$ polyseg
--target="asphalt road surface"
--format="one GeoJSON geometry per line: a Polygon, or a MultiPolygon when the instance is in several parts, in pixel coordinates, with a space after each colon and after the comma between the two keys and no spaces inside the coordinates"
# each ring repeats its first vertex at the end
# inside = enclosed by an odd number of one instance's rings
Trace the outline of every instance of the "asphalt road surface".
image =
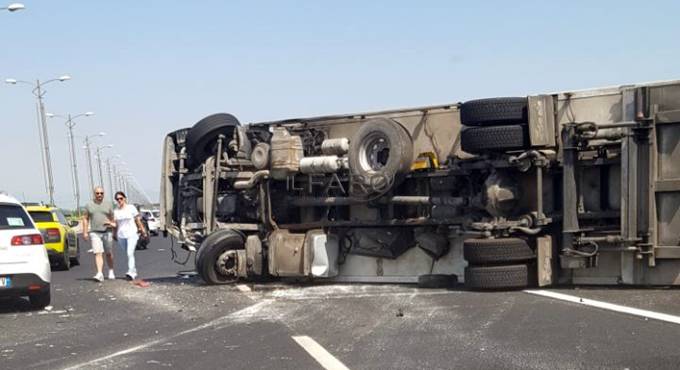
{"type": "MultiPolygon", "coordinates": [[[[192,263],[182,266],[171,262],[170,239],[155,237],[147,251],[137,251],[139,274],[152,284],[146,288],[135,286],[123,279],[98,283],[90,279],[94,273],[90,255],[84,253],[82,264],[67,272],[54,271],[52,284],[53,303],[49,310],[31,311],[27,301],[22,299],[0,300],[0,369],[47,369],[146,369],[165,368],[188,369],[343,369],[490,369],[672,369],[680,367],[680,292],[675,289],[551,289],[557,296],[546,297],[522,291],[482,293],[454,290],[419,290],[409,286],[381,285],[297,285],[277,283],[224,286],[204,286],[197,277],[183,277],[177,272],[192,269],[192,263]],[[578,298],[573,302],[562,300],[560,294],[578,298]],[[628,308],[636,308],[653,311],[639,313],[628,308]]],[[[124,260],[120,258],[116,273],[122,278],[124,271],[124,260]]]]}

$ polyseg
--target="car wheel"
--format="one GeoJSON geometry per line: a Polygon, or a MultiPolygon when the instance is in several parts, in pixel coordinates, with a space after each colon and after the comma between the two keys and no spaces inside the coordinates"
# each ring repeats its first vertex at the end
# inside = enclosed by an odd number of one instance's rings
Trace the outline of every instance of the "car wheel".
{"type": "Polygon", "coordinates": [[[468,239],[464,241],[463,248],[464,257],[469,263],[474,265],[487,264],[495,264],[507,262],[527,261],[535,258],[535,254],[524,240],[517,238],[500,238],[498,239],[468,239]]]}
{"type": "Polygon", "coordinates": [[[487,152],[500,152],[508,150],[516,150],[528,148],[529,144],[528,129],[526,124],[520,125],[512,125],[479,127],[467,127],[461,131],[461,148],[466,152],[476,154],[487,152]]]}
{"type": "Polygon", "coordinates": [[[227,229],[218,230],[209,235],[201,244],[196,256],[196,268],[197,272],[206,283],[210,285],[221,284],[228,284],[234,282],[238,279],[236,272],[237,263],[234,254],[235,250],[240,250],[245,248],[245,241],[243,236],[235,231],[227,229]]]}
{"type": "Polygon", "coordinates": [[[42,293],[31,295],[29,295],[29,301],[33,309],[42,309],[49,305],[51,301],[51,295],[50,290],[46,290],[48,291],[42,293]]]}
{"type": "Polygon", "coordinates": [[[483,126],[513,124],[526,123],[528,118],[527,110],[528,104],[528,99],[524,97],[507,97],[503,98],[496,98],[473,100],[461,104],[460,109],[460,117],[462,125],[471,126],[483,126]]]}
{"type": "Polygon", "coordinates": [[[70,258],[71,267],[72,266],[79,266],[80,264],[80,260],[79,262],[80,256],[80,249],[79,244],[76,248],[76,254],[75,256],[70,258]]]}
{"type": "Polygon", "coordinates": [[[457,284],[458,280],[457,275],[437,274],[427,274],[418,276],[418,281],[417,286],[420,288],[430,289],[447,288],[453,287],[457,284]]]}
{"type": "Polygon", "coordinates": [[[467,288],[475,290],[506,289],[521,289],[528,286],[529,282],[528,266],[524,263],[519,265],[493,266],[469,266],[465,268],[465,284],[467,288]]]}
{"type": "MultiPolygon", "coordinates": [[[[224,113],[217,113],[204,118],[195,124],[189,131],[186,138],[186,146],[190,167],[196,168],[209,157],[215,154],[217,142],[219,135],[225,135],[228,141],[232,139],[234,131],[240,124],[236,117],[230,114],[224,113]]],[[[223,146],[228,148],[227,141],[223,146]]]]}
{"type": "Polygon", "coordinates": [[[366,121],[362,124],[354,135],[351,141],[348,156],[353,185],[359,186],[350,186],[350,190],[357,195],[368,195],[386,192],[391,187],[398,185],[403,176],[409,172],[413,159],[413,142],[407,130],[397,122],[387,118],[377,118],[366,121]]]}
{"type": "Polygon", "coordinates": [[[71,266],[71,261],[68,250],[68,246],[65,246],[63,251],[60,256],[59,265],[60,270],[66,271],[70,270],[71,266]]]}

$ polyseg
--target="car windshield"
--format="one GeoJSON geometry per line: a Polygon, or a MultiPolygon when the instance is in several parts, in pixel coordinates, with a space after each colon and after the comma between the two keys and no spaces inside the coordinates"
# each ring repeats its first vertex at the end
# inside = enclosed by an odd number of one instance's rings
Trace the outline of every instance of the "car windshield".
{"type": "Polygon", "coordinates": [[[33,228],[32,224],[29,217],[23,209],[22,207],[16,205],[10,204],[0,204],[0,229],[14,229],[33,228]]]}
{"type": "Polygon", "coordinates": [[[154,217],[159,218],[160,218],[160,211],[154,211],[152,212],[154,217]]]}
{"type": "Polygon", "coordinates": [[[54,218],[52,213],[47,211],[29,211],[29,213],[31,217],[36,223],[45,222],[54,222],[54,218]]]}

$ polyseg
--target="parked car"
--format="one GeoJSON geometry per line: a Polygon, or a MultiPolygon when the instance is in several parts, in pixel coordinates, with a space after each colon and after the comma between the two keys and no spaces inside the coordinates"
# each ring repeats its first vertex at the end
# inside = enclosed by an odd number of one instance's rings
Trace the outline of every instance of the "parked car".
{"type": "Polygon", "coordinates": [[[36,308],[43,308],[50,304],[51,296],[50,290],[51,274],[49,259],[43,241],[42,235],[39,231],[23,206],[16,199],[0,192],[0,296],[6,297],[10,296],[28,296],[31,305],[36,308]]]}
{"type": "Polygon", "coordinates": [[[142,209],[140,212],[142,219],[146,220],[150,234],[155,236],[159,234],[160,222],[159,220],[160,216],[160,211],[156,210],[150,210],[142,209]]]}
{"type": "Polygon", "coordinates": [[[61,210],[57,208],[44,205],[27,205],[26,209],[36,225],[41,232],[50,261],[62,270],[69,270],[72,266],[79,265],[79,248],[77,234],[73,228],[77,226],[77,221],[72,221],[70,224],[61,210]]]}

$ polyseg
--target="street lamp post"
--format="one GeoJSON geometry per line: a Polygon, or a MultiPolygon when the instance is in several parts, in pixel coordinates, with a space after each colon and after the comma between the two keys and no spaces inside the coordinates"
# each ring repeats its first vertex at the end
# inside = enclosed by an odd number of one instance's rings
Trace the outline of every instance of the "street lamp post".
{"type": "Polygon", "coordinates": [[[85,146],[82,148],[86,150],[86,156],[88,164],[88,174],[90,189],[92,191],[95,185],[94,182],[94,174],[91,155],[91,147],[90,149],[91,142],[91,138],[102,137],[107,134],[103,132],[97,133],[99,134],[85,136],[85,146]]]}
{"type": "Polygon", "coordinates": [[[115,156],[107,158],[107,166],[110,188],[110,193],[112,198],[117,187],[119,189],[117,173],[117,169],[115,161],[122,159],[121,155],[115,155],[115,156]]]}
{"type": "Polygon", "coordinates": [[[93,112],[85,112],[87,113],[78,114],[73,117],[70,113],[66,116],[49,113],[45,114],[48,118],[52,118],[56,117],[65,118],[66,120],[65,124],[68,129],[69,149],[69,153],[72,169],[72,179],[76,209],[79,217],[80,217],[80,194],[76,152],[75,147],[73,129],[76,124],[75,119],[81,117],[87,117],[93,115],[93,112]]]}
{"type": "Polygon", "coordinates": [[[97,146],[96,151],[96,155],[98,166],[98,172],[99,176],[100,186],[104,187],[104,179],[102,167],[101,152],[102,149],[113,148],[113,145],[109,144],[107,145],[101,146],[97,146]]]}
{"type": "Polygon", "coordinates": [[[118,174],[117,167],[115,163],[114,162],[111,166],[111,174],[112,178],[111,180],[112,192],[115,191],[116,188],[119,188],[118,181],[118,174]]]}
{"type": "Polygon", "coordinates": [[[6,10],[10,12],[14,12],[25,9],[25,6],[21,3],[12,3],[4,7],[0,7],[0,10],[6,10]]]}
{"type": "Polygon", "coordinates": [[[133,195],[129,193],[131,189],[132,185],[128,180],[132,178],[132,173],[127,170],[120,173],[121,187],[122,191],[128,195],[130,197],[134,196],[133,195]]]}
{"type": "Polygon", "coordinates": [[[118,163],[118,167],[114,167],[114,175],[116,186],[119,189],[124,191],[123,179],[123,175],[125,166],[127,166],[127,162],[122,161],[118,163]]]}
{"type": "Polygon", "coordinates": [[[107,158],[106,160],[106,164],[108,177],[109,190],[109,194],[112,194],[113,192],[112,174],[111,171],[111,158],[107,158]]]}
{"type": "Polygon", "coordinates": [[[68,75],[64,75],[58,78],[49,80],[41,83],[39,79],[34,83],[26,81],[13,79],[6,79],[5,82],[12,85],[19,83],[27,84],[33,87],[32,93],[36,96],[37,100],[38,124],[40,141],[43,148],[44,152],[41,156],[41,160],[43,165],[43,169],[46,189],[49,196],[50,205],[54,205],[54,181],[52,171],[50,152],[44,104],[42,98],[46,92],[43,88],[44,85],[56,81],[64,82],[72,78],[68,75]]]}
{"type": "Polygon", "coordinates": [[[121,191],[123,191],[126,195],[128,194],[126,178],[127,174],[126,173],[122,173],[120,176],[121,186],[121,191]]]}
{"type": "Polygon", "coordinates": [[[113,172],[114,182],[117,189],[121,189],[120,183],[119,172],[118,167],[114,165],[113,170],[113,172]]]}

